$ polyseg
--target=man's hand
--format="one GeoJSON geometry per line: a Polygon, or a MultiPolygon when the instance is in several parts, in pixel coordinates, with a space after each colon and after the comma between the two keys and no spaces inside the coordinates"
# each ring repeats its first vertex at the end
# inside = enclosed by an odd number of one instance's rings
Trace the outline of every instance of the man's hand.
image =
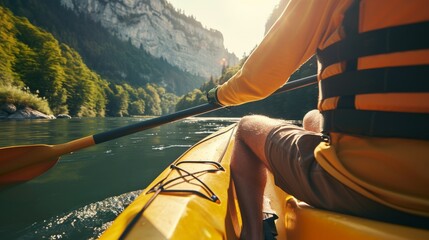
{"type": "Polygon", "coordinates": [[[217,95],[217,91],[218,87],[216,87],[212,89],[208,92],[207,93],[207,99],[210,104],[219,105],[219,106],[223,106],[218,100],[217,95]]]}

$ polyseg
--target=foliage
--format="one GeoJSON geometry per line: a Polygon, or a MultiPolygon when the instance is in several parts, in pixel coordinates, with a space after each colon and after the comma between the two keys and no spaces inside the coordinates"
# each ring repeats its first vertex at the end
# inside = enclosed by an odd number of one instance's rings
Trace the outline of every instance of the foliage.
{"type": "Polygon", "coordinates": [[[84,117],[102,116],[152,115],[160,115],[172,112],[177,101],[177,96],[171,93],[167,93],[165,89],[153,83],[147,83],[137,88],[125,83],[117,83],[109,82],[93,71],[86,65],[78,52],[68,45],[57,41],[53,35],[33,25],[25,18],[16,17],[8,10],[0,6],[0,15],[2,20],[0,24],[0,84],[3,95],[2,101],[16,104],[20,106],[30,105],[43,112],[53,112],[54,114],[67,113],[73,116],[84,117]],[[15,90],[25,86],[26,92],[15,90]],[[39,100],[38,95],[46,100],[39,100]]]}
{"type": "Polygon", "coordinates": [[[105,91],[108,91],[108,87],[107,82],[98,75],[92,71],[84,64],[82,59],[77,52],[65,44],[61,44],[62,53],[66,61],[64,67],[66,74],[63,86],[67,93],[67,101],[66,101],[70,114],[74,116],[104,116],[107,102],[105,91]]]}
{"type": "Polygon", "coordinates": [[[129,110],[128,111],[130,115],[143,115],[145,111],[145,104],[143,100],[138,100],[131,102],[129,106],[129,110]]]}
{"type": "Polygon", "coordinates": [[[23,108],[27,106],[46,114],[53,114],[46,99],[41,98],[36,95],[31,93],[28,88],[22,89],[22,90],[17,87],[13,86],[0,86],[0,104],[5,103],[9,103],[13,104],[19,108],[23,108]]]}
{"type": "Polygon", "coordinates": [[[178,97],[171,93],[167,93],[165,89],[154,84],[147,84],[142,87],[134,88],[127,84],[117,85],[111,83],[107,92],[107,97],[109,101],[107,106],[108,116],[113,116],[147,115],[161,115],[174,112],[178,97]]]}
{"type": "MultiPolygon", "coordinates": [[[[144,50],[142,46],[138,47],[131,44],[131,41],[122,41],[110,33],[98,23],[94,22],[89,16],[83,14],[79,15],[61,6],[61,1],[17,0],[1,0],[0,3],[13,11],[16,15],[25,17],[51,33],[57,39],[79,52],[86,64],[103,78],[116,84],[122,84],[127,83],[134,87],[143,87],[148,83],[156,84],[165,86],[167,91],[177,94],[183,94],[201,85],[204,81],[202,77],[193,75],[170,64],[163,58],[155,58],[144,50]]],[[[187,20],[192,22],[192,18],[187,20]]]]}
{"type": "Polygon", "coordinates": [[[194,89],[193,91],[181,97],[176,105],[176,110],[181,110],[189,108],[206,102],[205,94],[199,89],[194,89]]]}
{"type": "Polygon", "coordinates": [[[122,86],[118,85],[112,85],[110,89],[112,90],[108,92],[109,103],[107,107],[108,107],[109,115],[114,116],[118,116],[120,117],[129,115],[128,114],[128,107],[129,95],[127,91],[122,86]]]}
{"type": "Polygon", "coordinates": [[[161,109],[163,114],[166,114],[175,112],[175,106],[179,99],[179,97],[171,93],[166,93],[161,95],[161,109]]]}
{"type": "Polygon", "coordinates": [[[160,115],[162,114],[162,110],[160,105],[161,101],[160,95],[158,93],[156,86],[148,84],[147,84],[145,89],[147,93],[146,104],[146,114],[151,115],[160,115]]]}
{"type": "Polygon", "coordinates": [[[16,20],[15,25],[17,32],[16,36],[18,51],[16,57],[16,61],[13,67],[22,81],[31,89],[39,91],[41,96],[46,97],[53,111],[57,113],[66,110],[65,101],[66,103],[66,96],[62,85],[65,80],[65,74],[63,66],[66,60],[62,57],[61,50],[57,40],[49,33],[39,30],[25,19],[16,20]]]}
{"type": "Polygon", "coordinates": [[[0,7],[0,13],[4,21],[0,22],[0,31],[1,40],[0,51],[3,63],[0,67],[0,72],[5,73],[0,80],[1,85],[6,86],[24,86],[32,92],[46,99],[54,114],[67,113],[78,116],[103,116],[105,105],[103,84],[106,82],[90,70],[82,61],[79,55],[73,50],[65,44],[61,44],[49,33],[31,24],[27,19],[16,17],[7,9],[0,7]]]}

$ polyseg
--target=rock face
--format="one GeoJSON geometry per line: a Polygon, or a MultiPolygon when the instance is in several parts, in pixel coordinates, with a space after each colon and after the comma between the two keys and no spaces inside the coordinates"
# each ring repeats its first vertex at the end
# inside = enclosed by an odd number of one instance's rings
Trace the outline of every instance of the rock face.
{"type": "Polygon", "coordinates": [[[0,111],[2,111],[8,114],[13,114],[17,109],[15,105],[14,104],[6,103],[5,103],[0,106],[0,111]]]}
{"type": "Polygon", "coordinates": [[[198,22],[193,17],[189,17],[177,12],[172,5],[164,0],[61,0],[62,5],[72,10],[78,14],[83,14],[100,23],[114,35],[123,40],[129,41],[137,47],[142,47],[147,51],[154,56],[166,59],[169,63],[177,66],[182,69],[195,74],[206,77],[220,75],[222,66],[221,63],[223,59],[230,65],[234,65],[238,62],[238,58],[226,50],[223,44],[223,36],[219,31],[205,28],[198,22]]]}
{"type": "Polygon", "coordinates": [[[47,115],[38,111],[35,110],[28,107],[22,108],[24,109],[19,109],[17,110],[15,105],[11,104],[4,104],[0,106],[0,119],[55,119],[55,117],[51,115],[47,115]]]}
{"type": "Polygon", "coordinates": [[[55,117],[58,119],[71,119],[72,117],[70,115],[66,114],[60,114],[55,117]]]}

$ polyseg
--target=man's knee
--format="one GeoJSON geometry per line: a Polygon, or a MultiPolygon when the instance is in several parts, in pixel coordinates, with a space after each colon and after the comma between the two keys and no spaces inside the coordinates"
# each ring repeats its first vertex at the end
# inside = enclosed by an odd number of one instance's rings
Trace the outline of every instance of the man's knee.
{"type": "Polygon", "coordinates": [[[317,133],[321,132],[321,126],[322,116],[319,111],[320,110],[311,110],[304,116],[302,126],[303,124],[303,128],[308,131],[319,132],[317,133]]]}
{"type": "Polygon", "coordinates": [[[267,133],[269,131],[273,128],[271,127],[277,126],[283,123],[283,121],[278,119],[273,119],[265,116],[259,115],[249,115],[244,117],[243,117],[238,124],[237,133],[237,137],[240,139],[252,137],[264,137],[267,133]]]}
{"type": "Polygon", "coordinates": [[[238,128],[237,133],[239,136],[244,135],[246,135],[248,133],[257,134],[257,133],[260,129],[258,126],[267,119],[269,119],[267,117],[260,115],[250,115],[242,117],[238,124],[238,128]]]}
{"type": "Polygon", "coordinates": [[[266,163],[265,148],[266,140],[268,136],[272,131],[272,130],[278,126],[285,124],[285,121],[282,120],[269,118],[265,116],[257,115],[250,115],[242,118],[239,123],[236,135],[236,141],[241,144],[243,144],[261,160],[266,163]]]}

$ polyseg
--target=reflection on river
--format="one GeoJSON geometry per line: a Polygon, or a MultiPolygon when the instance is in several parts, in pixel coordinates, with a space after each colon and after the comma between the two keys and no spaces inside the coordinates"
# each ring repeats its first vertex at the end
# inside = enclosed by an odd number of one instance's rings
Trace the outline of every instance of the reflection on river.
{"type": "MultiPolygon", "coordinates": [[[[138,195],[139,191],[149,183],[170,163],[188,148],[207,135],[225,126],[237,121],[237,119],[203,118],[190,118],[107,142],[96,146],[63,156],[57,164],[43,175],[23,184],[0,190],[0,239],[85,239],[96,238],[121,211],[138,195]]],[[[10,121],[0,121],[0,147],[27,144],[58,144],[134,123],[144,119],[136,118],[79,118],[73,119],[10,121]]]]}

